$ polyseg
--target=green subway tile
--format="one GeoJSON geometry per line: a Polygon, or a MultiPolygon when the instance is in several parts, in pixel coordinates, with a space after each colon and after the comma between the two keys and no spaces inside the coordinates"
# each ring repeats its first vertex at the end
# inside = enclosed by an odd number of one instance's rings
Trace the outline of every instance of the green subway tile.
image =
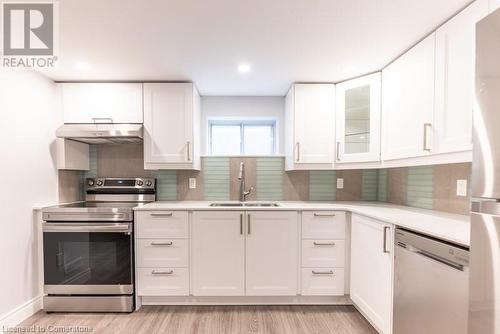
{"type": "Polygon", "coordinates": [[[202,164],[204,188],[204,196],[205,200],[211,200],[215,201],[222,200],[229,200],[230,198],[229,182],[230,168],[229,157],[204,157],[202,160],[202,164]]]}
{"type": "Polygon", "coordinates": [[[387,202],[387,169],[379,169],[377,173],[377,201],[387,202]]]}
{"type": "Polygon", "coordinates": [[[376,201],[377,199],[377,184],[378,180],[377,175],[377,170],[375,169],[368,169],[362,171],[362,200],[372,201],[376,201]]]}
{"type": "Polygon", "coordinates": [[[256,196],[257,200],[283,200],[283,183],[284,163],[284,159],[280,157],[260,157],[256,159],[256,196]]]}
{"type": "Polygon", "coordinates": [[[175,170],[160,170],[153,173],[157,183],[157,200],[164,201],[173,201],[177,200],[177,175],[175,170]]]}
{"type": "Polygon", "coordinates": [[[312,201],[334,201],[336,198],[336,190],[335,186],[336,182],[336,171],[311,171],[309,177],[309,199],[312,201]]]}
{"type": "Polygon", "coordinates": [[[428,209],[432,209],[433,205],[433,166],[421,166],[417,167],[408,167],[407,192],[407,205],[415,207],[423,208],[428,209]]]}

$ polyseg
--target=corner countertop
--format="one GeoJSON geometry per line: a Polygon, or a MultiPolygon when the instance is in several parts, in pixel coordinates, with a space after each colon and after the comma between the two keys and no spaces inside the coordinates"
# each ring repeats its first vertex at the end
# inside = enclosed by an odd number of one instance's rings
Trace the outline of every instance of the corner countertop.
{"type": "Polygon", "coordinates": [[[139,211],[172,210],[204,210],[227,211],[277,211],[332,210],[347,211],[392,224],[441,239],[468,247],[470,244],[470,217],[466,215],[453,214],[443,212],[382,203],[378,202],[307,202],[297,201],[293,202],[283,201],[277,201],[279,207],[213,207],[209,206],[212,201],[160,201],[147,204],[133,209],[139,211]]]}

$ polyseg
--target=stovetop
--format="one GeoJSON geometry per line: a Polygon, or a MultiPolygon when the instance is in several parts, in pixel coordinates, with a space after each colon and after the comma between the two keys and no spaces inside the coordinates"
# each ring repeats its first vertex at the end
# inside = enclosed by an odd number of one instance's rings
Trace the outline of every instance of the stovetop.
{"type": "Polygon", "coordinates": [[[115,209],[113,208],[120,209],[130,209],[147,204],[147,202],[99,202],[84,201],[80,202],[57,205],[50,208],[55,209],[67,209],[65,208],[71,209],[80,208],[84,209],[89,208],[100,208],[115,209]]]}
{"type": "Polygon", "coordinates": [[[133,208],[144,205],[148,202],[95,202],[87,201],[60,205],[44,208],[42,211],[43,220],[49,222],[88,222],[125,221],[132,222],[134,219],[133,208]]]}

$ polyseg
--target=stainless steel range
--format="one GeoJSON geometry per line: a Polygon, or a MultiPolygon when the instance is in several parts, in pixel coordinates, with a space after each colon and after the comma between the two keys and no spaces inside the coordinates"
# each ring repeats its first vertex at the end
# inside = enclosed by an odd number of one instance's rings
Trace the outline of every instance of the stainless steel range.
{"type": "Polygon", "coordinates": [[[85,202],[50,207],[43,210],[43,246],[44,268],[44,309],[49,312],[132,312],[134,307],[133,225],[134,217],[132,208],[156,200],[156,185],[154,179],[144,178],[88,178],[85,184],[85,202]]]}

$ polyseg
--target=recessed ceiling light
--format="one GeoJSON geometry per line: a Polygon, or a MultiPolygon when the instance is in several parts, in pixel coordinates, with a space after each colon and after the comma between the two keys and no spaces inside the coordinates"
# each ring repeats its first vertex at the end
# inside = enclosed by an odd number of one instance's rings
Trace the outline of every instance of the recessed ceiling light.
{"type": "Polygon", "coordinates": [[[75,65],[76,69],[80,71],[86,71],[90,69],[91,68],[89,64],[84,62],[77,62],[75,65]]]}
{"type": "Polygon", "coordinates": [[[240,64],[238,67],[238,71],[242,73],[245,73],[250,71],[251,69],[250,65],[246,64],[240,64]]]}

